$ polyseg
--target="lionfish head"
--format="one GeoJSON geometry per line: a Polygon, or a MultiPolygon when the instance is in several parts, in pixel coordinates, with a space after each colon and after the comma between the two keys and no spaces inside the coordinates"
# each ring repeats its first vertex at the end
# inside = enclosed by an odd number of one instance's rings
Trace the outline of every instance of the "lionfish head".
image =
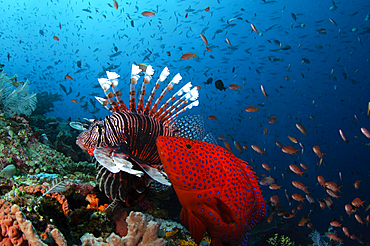
{"type": "Polygon", "coordinates": [[[97,146],[100,139],[101,134],[103,130],[102,129],[102,122],[97,120],[95,120],[89,127],[88,129],[80,133],[78,137],[77,138],[76,143],[82,150],[86,151],[92,156],[94,155],[94,151],[97,146]]]}

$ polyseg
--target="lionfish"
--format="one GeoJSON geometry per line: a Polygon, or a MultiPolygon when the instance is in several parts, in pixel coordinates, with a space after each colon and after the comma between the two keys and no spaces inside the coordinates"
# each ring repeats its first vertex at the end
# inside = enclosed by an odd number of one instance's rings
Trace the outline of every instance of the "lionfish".
{"type": "Polygon", "coordinates": [[[154,73],[152,66],[142,66],[132,65],[130,85],[130,94],[129,107],[126,106],[121,97],[121,92],[117,88],[119,75],[113,72],[106,71],[108,78],[99,78],[98,80],[107,98],[95,97],[107,109],[113,113],[100,121],[96,120],[78,136],[76,143],[79,147],[95,157],[99,164],[96,178],[99,184],[99,189],[114,201],[121,201],[127,206],[132,206],[143,200],[148,191],[150,186],[169,187],[171,183],[163,169],[156,146],[156,139],[160,136],[175,136],[198,140],[204,139],[204,124],[202,116],[187,116],[177,119],[179,114],[199,104],[198,98],[199,94],[196,86],[192,88],[191,82],[187,83],[164,103],[160,104],[166,93],[173,89],[174,85],[179,83],[182,78],[179,73],[174,76],[153,104],[155,94],[161,83],[166,80],[169,74],[169,69],[165,66],[144,105],[144,98],[147,86],[154,73]],[[144,75],[137,106],[135,102],[135,86],[138,82],[140,75],[144,75]]]}

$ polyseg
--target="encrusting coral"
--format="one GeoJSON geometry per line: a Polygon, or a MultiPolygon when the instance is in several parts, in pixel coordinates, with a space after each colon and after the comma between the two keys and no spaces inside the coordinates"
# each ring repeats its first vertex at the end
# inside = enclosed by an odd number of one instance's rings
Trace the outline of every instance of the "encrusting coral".
{"type": "Polygon", "coordinates": [[[113,233],[107,238],[106,243],[100,238],[96,238],[91,234],[87,233],[81,238],[82,246],[100,246],[104,245],[117,246],[135,245],[142,246],[165,246],[167,242],[163,239],[158,238],[159,227],[158,223],[151,221],[147,222],[145,215],[139,212],[131,212],[127,218],[125,219],[128,224],[128,232],[126,236],[120,237],[113,233]]]}

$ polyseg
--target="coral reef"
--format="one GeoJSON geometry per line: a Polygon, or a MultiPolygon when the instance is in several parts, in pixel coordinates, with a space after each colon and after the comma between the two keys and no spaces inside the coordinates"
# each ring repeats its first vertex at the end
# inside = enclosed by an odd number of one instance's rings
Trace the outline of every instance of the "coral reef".
{"type": "MultiPolygon", "coordinates": [[[[165,246],[166,244],[165,240],[158,238],[159,224],[152,221],[147,222],[144,214],[136,212],[131,212],[126,219],[128,226],[128,232],[126,236],[120,237],[113,233],[105,240],[109,245],[118,246],[130,245],[149,246],[165,246]]],[[[104,245],[102,238],[95,238],[92,234],[86,233],[81,239],[82,245],[86,246],[95,245],[104,245]]]]}
{"type": "Polygon", "coordinates": [[[16,114],[19,115],[23,114],[28,116],[36,109],[37,99],[35,93],[29,95],[29,81],[27,80],[26,82],[22,81],[18,82],[17,79],[17,75],[9,79],[3,70],[0,74],[0,102],[2,110],[8,118],[16,114]]]}
{"type": "Polygon", "coordinates": [[[280,238],[278,233],[275,234],[275,235],[267,240],[267,242],[269,245],[280,246],[294,246],[295,244],[295,242],[291,241],[291,239],[287,236],[281,235],[280,238]]]}
{"type": "MultiPolygon", "coordinates": [[[[47,244],[43,243],[39,237],[36,231],[33,227],[31,221],[27,220],[21,211],[20,207],[16,205],[12,205],[0,199],[0,222],[1,228],[0,243],[3,245],[8,245],[12,244],[21,246],[26,245],[38,245],[42,246],[47,244]]],[[[53,228],[50,232],[51,237],[54,239],[56,244],[60,246],[66,246],[67,244],[64,236],[60,233],[58,229],[53,228]]]]}

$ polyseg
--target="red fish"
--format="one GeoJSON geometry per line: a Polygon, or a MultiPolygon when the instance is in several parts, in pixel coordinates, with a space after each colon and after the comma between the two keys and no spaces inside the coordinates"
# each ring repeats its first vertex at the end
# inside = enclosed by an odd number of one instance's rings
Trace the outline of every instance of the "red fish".
{"type": "Polygon", "coordinates": [[[228,151],[219,146],[204,142],[182,138],[161,136],[157,138],[157,146],[161,161],[168,176],[183,207],[180,216],[183,224],[189,228],[195,242],[199,244],[206,230],[211,237],[211,246],[226,245],[240,245],[248,242],[250,235],[246,233],[263,220],[266,215],[266,206],[263,198],[254,172],[246,162],[236,157],[228,151]]]}
{"type": "Polygon", "coordinates": [[[162,185],[169,187],[171,184],[162,170],[160,159],[155,143],[157,136],[169,136],[196,137],[202,139],[204,125],[202,116],[191,116],[177,117],[184,111],[198,105],[198,89],[188,82],[180,91],[187,98],[191,98],[185,106],[178,107],[181,96],[172,95],[173,103],[161,103],[162,98],[179,83],[182,78],[180,74],[175,75],[162,91],[157,100],[154,100],[156,91],[169,75],[169,69],[165,67],[151,90],[148,100],[144,102],[149,83],[154,72],[153,66],[141,64],[132,66],[130,84],[130,98],[129,105],[125,104],[121,97],[121,92],[117,89],[119,74],[107,71],[107,78],[99,78],[98,80],[107,98],[95,97],[106,109],[112,112],[103,120],[96,120],[78,136],[76,143],[80,148],[96,158],[99,164],[96,178],[102,191],[111,199],[121,200],[127,206],[132,206],[143,200],[150,189],[149,185],[151,180],[154,180],[162,185]],[[136,91],[135,86],[138,82],[142,69],[145,69],[139,98],[136,105],[136,91]],[[188,136],[181,134],[189,134],[188,136]]]}

